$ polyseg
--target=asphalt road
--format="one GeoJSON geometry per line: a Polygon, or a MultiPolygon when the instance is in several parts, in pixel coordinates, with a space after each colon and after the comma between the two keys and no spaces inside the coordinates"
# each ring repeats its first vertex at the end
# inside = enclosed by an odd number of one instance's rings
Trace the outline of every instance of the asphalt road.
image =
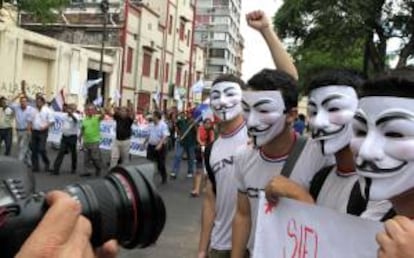
{"type": "MultiPolygon", "coordinates": [[[[186,172],[186,161],[183,161],[180,175],[177,180],[170,181],[165,185],[159,185],[160,177],[155,177],[156,184],[165,203],[167,211],[167,218],[166,225],[162,234],[157,243],[153,246],[145,249],[121,250],[120,258],[191,258],[196,257],[199,236],[201,205],[201,198],[190,198],[189,195],[193,180],[185,178],[186,172]]],[[[70,174],[70,156],[67,155],[62,165],[61,174],[57,176],[50,175],[50,173],[42,172],[35,174],[37,190],[55,189],[70,183],[85,180],[85,178],[70,174]]],[[[141,164],[147,162],[144,158],[135,157],[130,164],[141,164]]],[[[48,153],[52,163],[57,152],[51,149],[48,153]]],[[[79,151],[79,164],[77,168],[82,168],[83,158],[83,153],[79,151]]],[[[109,162],[109,153],[104,153],[104,160],[109,162]]],[[[171,154],[168,159],[167,168],[171,168],[171,154]]],[[[78,173],[82,171],[78,169],[78,173]]]]}

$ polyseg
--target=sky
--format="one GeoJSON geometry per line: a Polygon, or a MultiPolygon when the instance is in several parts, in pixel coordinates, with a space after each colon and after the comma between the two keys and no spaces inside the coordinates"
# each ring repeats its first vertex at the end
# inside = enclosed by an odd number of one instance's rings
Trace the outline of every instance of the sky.
{"type": "Polygon", "coordinates": [[[241,32],[245,40],[245,47],[243,55],[244,60],[242,68],[243,80],[246,80],[263,68],[275,68],[269,51],[265,42],[259,33],[253,29],[248,26],[245,19],[245,14],[251,11],[260,9],[264,11],[271,20],[274,15],[283,2],[282,0],[242,0],[242,11],[241,28],[241,32]]]}
{"type": "MultiPolygon", "coordinates": [[[[283,3],[283,0],[242,0],[242,9],[241,32],[245,40],[245,47],[243,55],[244,61],[242,67],[242,79],[247,80],[257,72],[264,68],[275,68],[269,51],[266,44],[260,34],[248,26],[245,20],[245,14],[251,11],[259,9],[264,10],[270,20],[283,3]]],[[[396,39],[392,39],[388,42],[387,51],[391,52],[399,49],[400,44],[400,40],[396,39]]],[[[396,59],[390,61],[391,68],[395,66],[398,60],[396,59]]]]}

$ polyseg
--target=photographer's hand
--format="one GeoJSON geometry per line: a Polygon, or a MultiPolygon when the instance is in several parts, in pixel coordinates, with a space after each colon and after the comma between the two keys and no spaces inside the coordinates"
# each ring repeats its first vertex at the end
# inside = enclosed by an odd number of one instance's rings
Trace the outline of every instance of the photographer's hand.
{"type": "Polygon", "coordinates": [[[68,195],[62,192],[55,191],[48,194],[47,200],[50,207],[45,215],[36,228],[25,242],[16,256],[18,258],[24,258],[28,257],[33,258],[43,257],[60,258],[73,257],[92,258],[96,257],[105,258],[112,258],[116,257],[117,249],[116,244],[112,243],[105,244],[97,254],[102,256],[95,256],[92,245],[89,240],[92,233],[92,228],[89,220],[81,215],[81,205],[68,195]]]}

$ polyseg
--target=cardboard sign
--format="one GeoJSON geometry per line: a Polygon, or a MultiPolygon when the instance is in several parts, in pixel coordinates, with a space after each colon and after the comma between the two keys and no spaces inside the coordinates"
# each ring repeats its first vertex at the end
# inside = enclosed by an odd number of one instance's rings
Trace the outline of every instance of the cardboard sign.
{"type": "Polygon", "coordinates": [[[255,258],[334,258],[376,258],[378,246],[375,240],[376,233],[384,231],[382,223],[363,219],[358,217],[339,213],[333,210],[313,205],[309,205],[288,199],[281,198],[276,207],[269,206],[264,196],[261,192],[259,211],[255,236],[255,242],[253,256],[255,258]]]}

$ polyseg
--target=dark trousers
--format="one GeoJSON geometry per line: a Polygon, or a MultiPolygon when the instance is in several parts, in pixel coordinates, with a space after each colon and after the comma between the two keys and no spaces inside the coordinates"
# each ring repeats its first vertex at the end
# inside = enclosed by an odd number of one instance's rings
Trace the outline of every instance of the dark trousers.
{"type": "Polygon", "coordinates": [[[5,145],[5,155],[8,156],[10,155],[12,143],[12,128],[6,128],[4,129],[0,129],[0,146],[3,141],[4,141],[5,145]]]}
{"type": "Polygon", "coordinates": [[[155,150],[156,146],[154,145],[149,145],[147,151],[150,157],[148,157],[148,158],[156,163],[158,171],[160,174],[162,178],[162,183],[164,183],[167,181],[166,162],[166,158],[167,150],[164,144],[160,150],[155,150]]]}
{"type": "Polygon", "coordinates": [[[37,130],[33,130],[32,133],[32,140],[31,144],[32,148],[32,166],[34,171],[38,171],[39,169],[39,155],[40,155],[45,165],[47,171],[47,169],[49,169],[50,162],[47,155],[46,148],[46,143],[48,135],[48,130],[41,131],[37,130]]]}
{"type": "Polygon", "coordinates": [[[57,173],[59,172],[63,159],[66,153],[70,152],[71,156],[72,166],[72,171],[75,171],[77,166],[77,135],[64,136],[63,134],[61,141],[59,151],[54,163],[54,172],[57,173]]]}

